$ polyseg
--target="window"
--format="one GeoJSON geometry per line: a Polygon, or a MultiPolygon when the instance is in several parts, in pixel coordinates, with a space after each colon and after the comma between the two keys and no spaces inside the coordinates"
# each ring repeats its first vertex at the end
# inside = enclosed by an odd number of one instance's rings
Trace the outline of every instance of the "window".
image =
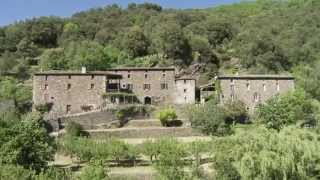
{"type": "Polygon", "coordinates": [[[48,90],[48,84],[45,84],[44,86],[44,90],[48,90]]]}
{"type": "Polygon", "coordinates": [[[233,102],[235,98],[234,94],[232,93],[230,97],[231,97],[231,101],[233,102]]]}
{"type": "Polygon", "coordinates": [[[251,86],[250,88],[250,82],[248,80],[246,84],[247,90],[248,91],[250,91],[251,86]]]}
{"type": "Polygon", "coordinates": [[[162,90],[167,89],[168,89],[168,84],[166,83],[161,83],[161,88],[162,90]]]}
{"type": "Polygon", "coordinates": [[[127,77],[129,80],[131,78],[131,74],[128,74],[127,77]]]}
{"type": "Polygon", "coordinates": [[[66,108],[66,113],[70,113],[71,111],[71,105],[67,105],[66,108]]]}
{"type": "Polygon", "coordinates": [[[127,84],[127,88],[130,90],[134,89],[133,88],[133,84],[127,84]]]}
{"type": "Polygon", "coordinates": [[[143,86],[143,90],[150,90],[151,89],[151,85],[149,84],[144,84],[143,86]]]}
{"type": "Polygon", "coordinates": [[[92,81],[95,77],[95,75],[91,75],[91,76],[92,81]]]}
{"type": "Polygon", "coordinates": [[[70,76],[69,74],[68,79],[71,79],[71,75],[70,76]]]}
{"type": "Polygon", "coordinates": [[[144,75],[146,80],[148,78],[148,74],[145,73],[144,75]]]}
{"type": "Polygon", "coordinates": [[[94,89],[95,88],[95,84],[91,84],[90,87],[90,89],[94,89]]]}
{"type": "Polygon", "coordinates": [[[166,76],[165,72],[164,74],[163,72],[162,77],[165,78],[166,76]]]}
{"type": "Polygon", "coordinates": [[[49,80],[48,79],[48,75],[45,76],[45,81],[49,80]]]}
{"type": "Polygon", "coordinates": [[[234,92],[235,91],[235,87],[232,83],[230,86],[231,92],[234,92]]]}
{"type": "Polygon", "coordinates": [[[263,91],[266,91],[266,85],[264,81],[263,84],[263,91]]]}
{"type": "Polygon", "coordinates": [[[187,91],[187,89],[184,89],[184,93],[188,92],[187,91]]]}
{"type": "Polygon", "coordinates": [[[280,91],[280,85],[278,80],[277,79],[276,84],[277,91],[280,91]]]}
{"type": "Polygon", "coordinates": [[[184,80],[184,84],[186,84],[187,80],[184,80]]]}
{"type": "Polygon", "coordinates": [[[260,97],[258,93],[256,93],[258,92],[254,93],[253,98],[254,102],[256,103],[260,101],[260,97]]]}
{"type": "Polygon", "coordinates": [[[67,89],[70,90],[71,88],[71,84],[67,84],[67,89]]]}

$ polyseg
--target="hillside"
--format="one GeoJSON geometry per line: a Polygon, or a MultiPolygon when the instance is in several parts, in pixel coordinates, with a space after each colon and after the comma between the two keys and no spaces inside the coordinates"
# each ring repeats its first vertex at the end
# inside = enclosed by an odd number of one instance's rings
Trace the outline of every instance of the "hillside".
{"type": "Polygon", "coordinates": [[[179,67],[189,73],[197,69],[205,79],[211,79],[217,72],[226,73],[232,73],[236,71],[251,73],[276,73],[291,72],[312,71],[318,59],[319,33],[319,14],[320,3],[315,0],[294,0],[282,1],[260,0],[256,2],[246,2],[206,9],[190,10],[184,10],[164,9],[158,5],[149,3],[141,4],[130,4],[125,10],[116,5],[108,6],[77,13],[70,18],[44,17],[26,20],[18,23],[0,28],[0,73],[17,73],[24,78],[26,73],[32,72],[31,65],[39,64],[41,69],[79,69],[83,64],[92,70],[103,70],[110,67],[127,66],[174,66],[179,67]]]}

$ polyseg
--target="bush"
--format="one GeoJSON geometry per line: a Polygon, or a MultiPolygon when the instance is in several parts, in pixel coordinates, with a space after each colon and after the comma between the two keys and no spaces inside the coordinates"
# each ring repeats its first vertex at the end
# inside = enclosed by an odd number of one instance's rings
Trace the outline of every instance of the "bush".
{"type": "Polygon", "coordinates": [[[104,168],[103,163],[98,161],[92,161],[94,162],[90,162],[89,165],[83,168],[81,174],[80,172],[79,180],[101,180],[108,179],[108,177],[105,169],[104,168]]]}
{"type": "Polygon", "coordinates": [[[185,163],[183,159],[187,157],[187,154],[186,149],[183,144],[179,143],[176,139],[172,138],[167,138],[165,139],[161,139],[155,142],[159,145],[159,153],[157,158],[158,160],[155,165],[155,167],[158,171],[160,175],[166,179],[171,180],[176,180],[183,179],[187,176],[184,172],[184,167],[185,163]]]}
{"type": "Polygon", "coordinates": [[[35,109],[41,113],[43,114],[51,111],[53,104],[54,103],[47,103],[45,104],[41,104],[36,106],[35,109]]]}
{"type": "Polygon", "coordinates": [[[66,133],[67,135],[75,137],[83,136],[86,134],[83,131],[83,129],[81,125],[75,122],[71,121],[69,122],[68,122],[66,127],[65,130],[66,128],[66,133]]]}
{"type": "Polygon", "coordinates": [[[228,123],[247,123],[249,119],[249,117],[246,109],[246,105],[242,102],[238,100],[236,101],[229,101],[224,104],[223,109],[226,115],[226,121],[228,121],[228,123]]]}
{"type": "Polygon", "coordinates": [[[269,130],[265,128],[257,128],[250,131],[244,131],[236,135],[218,139],[216,139],[212,142],[213,146],[214,160],[214,168],[217,172],[216,177],[226,177],[226,179],[260,179],[264,180],[271,179],[292,179],[296,180],[301,179],[317,179],[320,174],[319,167],[320,155],[319,150],[320,148],[319,135],[308,130],[289,127],[286,127],[278,133],[274,130],[269,130]]]}
{"type": "Polygon", "coordinates": [[[129,160],[134,164],[136,159],[139,155],[139,153],[135,147],[118,140],[112,139],[108,139],[104,141],[100,141],[98,142],[91,139],[78,137],[73,137],[67,136],[59,141],[59,149],[62,153],[78,157],[81,161],[85,161],[87,162],[94,159],[107,161],[108,160],[116,160],[117,163],[120,164],[122,160],[129,160]]]}
{"type": "Polygon", "coordinates": [[[122,109],[117,109],[115,113],[116,117],[120,122],[121,127],[122,126],[128,122],[128,120],[137,116],[144,116],[148,115],[151,110],[152,112],[152,109],[147,108],[149,107],[141,106],[128,106],[130,107],[120,108],[122,109]]]}
{"type": "Polygon", "coordinates": [[[161,122],[162,125],[166,127],[169,127],[171,123],[171,121],[175,121],[177,117],[177,115],[174,109],[172,108],[168,108],[164,109],[159,112],[158,113],[158,117],[161,122]]]}
{"type": "Polygon", "coordinates": [[[265,104],[259,106],[257,113],[260,120],[266,127],[274,129],[279,130],[286,126],[293,124],[297,124],[299,122],[304,126],[309,126],[313,127],[317,124],[315,114],[318,110],[316,106],[312,102],[310,99],[309,100],[304,92],[305,91],[297,90],[287,94],[278,96],[271,99],[265,104]]]}
{"type": "Polygon", "coordinates": [[[229,118],[226,113],[223,107],[219,106],[215,101],[210,101],[205,104],[206,105],[200,106],[193,106],[188,109],[188,117],[191,123],[192,127],[193,127],[200,130],[204,133],[209,135],[222,136],[229,135],[233,133],[232,124],[233,123],[229,121],[229,118]]]}

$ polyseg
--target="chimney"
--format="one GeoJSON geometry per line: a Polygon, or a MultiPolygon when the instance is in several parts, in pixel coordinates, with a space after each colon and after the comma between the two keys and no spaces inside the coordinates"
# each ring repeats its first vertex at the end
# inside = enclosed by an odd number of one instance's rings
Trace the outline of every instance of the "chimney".
{"type": "Polygon", "coordinates": [[[81,70],[82,75],[83,74],[86,74],[87,72],[86,67],[83,66],[81,70]]]}

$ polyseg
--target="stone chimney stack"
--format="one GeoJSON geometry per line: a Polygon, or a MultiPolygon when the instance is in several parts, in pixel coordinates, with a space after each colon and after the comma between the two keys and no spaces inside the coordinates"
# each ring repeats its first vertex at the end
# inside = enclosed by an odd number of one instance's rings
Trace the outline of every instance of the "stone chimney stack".
{"type": "Polygon", "coordinates": [[[87,72],[86,67],[84,65],[81,70],[82,75],[83,74],[86,74],[87,72]]]}

